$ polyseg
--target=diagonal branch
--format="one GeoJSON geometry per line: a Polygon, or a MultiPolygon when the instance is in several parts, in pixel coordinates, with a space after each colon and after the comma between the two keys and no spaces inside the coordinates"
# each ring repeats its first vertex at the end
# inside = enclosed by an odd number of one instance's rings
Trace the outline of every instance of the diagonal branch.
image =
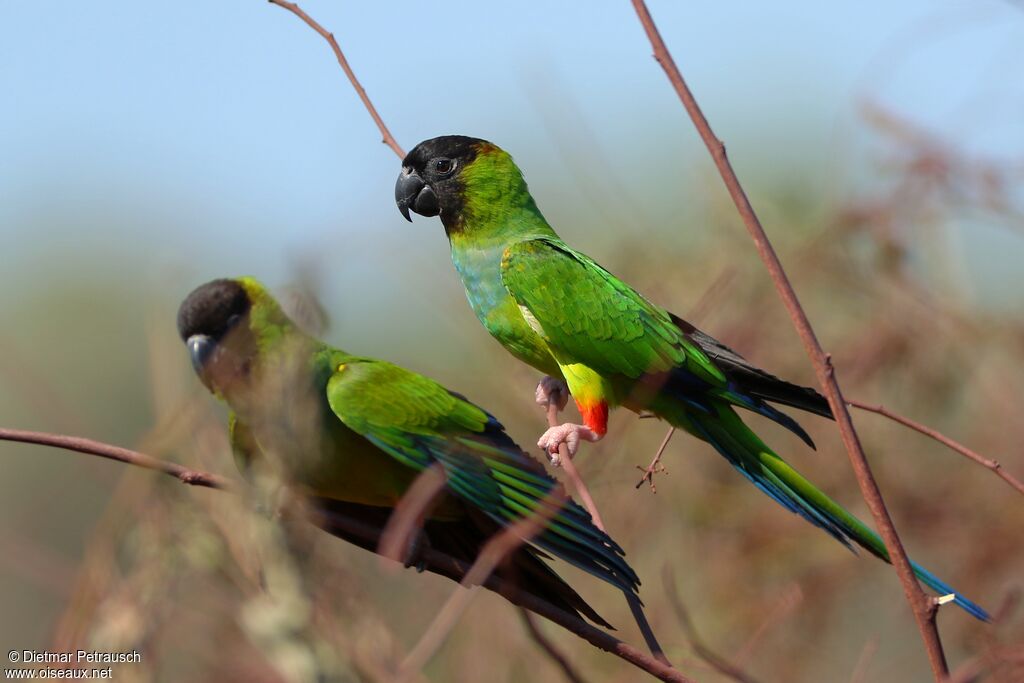
{"type": "Polygon", "coordinates": [[[392,135],[351,68],[333,34],[325,29],[301,9],[297,3],[280,0],[269,0],[269,2],[293,13],[308,25],[328,42],[339,64],[381,133],[383,143],[387,145],[401,158],[405,158],[405,153],[392,135]]]}
{"type": "Polygon", "coordinates": [[[905,417],[890,410],[881,405],[873,405],[852,399],[846,399],[847,404],[862,410],[879,414],[909,428],[927,436],[971,460],[992,471],[1017,491],[1024,494],[1024,482],[1004,470],[1000,462],[983,456],[932,428],[905,417]]]}
{"type": "MultiPolygon", "coordinates": [[[[559,464],[563,469],[570,484],[591,516],[595,525],[602,531],[606,531],[604,523],[596,504],[587,486],[576,468],[571,455],[569,454],[567,445],[563,442],[559,446],[559,464]]],[[[559,409],[557,401],[551,401],[546,408],[546,416],[549,427],[556,427],[559,423],[558,417],[559,409]]]]}
{"type": "Polygon", "coordinates": [[[654,56],[664,70],[712,157],[803,343],[834,416],[864,498],[880,531],[891,561],[899,577],[924,642],[935,679],[941,682],[948,674],[948,668],[935,621],[935,606],[920,587],[867,461],[835,375],[830,357],[822,348],[775,251],[768,238],[727,157],[724,144],[716,137],[663,41],[644,0],[631,0],[634,8],[654,50],[654,56]]]}

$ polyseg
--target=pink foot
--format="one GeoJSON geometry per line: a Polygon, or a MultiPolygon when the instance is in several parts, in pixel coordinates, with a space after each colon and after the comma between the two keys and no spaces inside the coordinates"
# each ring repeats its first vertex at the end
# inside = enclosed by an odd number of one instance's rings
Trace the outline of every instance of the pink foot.
{"type": "Polygon", "coordinates": [[[549,454],[552,464],[556,466],[560,465],[559,447],[563,442],[566,446],[571,459],[578,450],[581,440],[596,442],[603,437],[584,425],[565,423],[558,426],[549,428],[538,440],[538,446],[544,449],[549,454]]]}

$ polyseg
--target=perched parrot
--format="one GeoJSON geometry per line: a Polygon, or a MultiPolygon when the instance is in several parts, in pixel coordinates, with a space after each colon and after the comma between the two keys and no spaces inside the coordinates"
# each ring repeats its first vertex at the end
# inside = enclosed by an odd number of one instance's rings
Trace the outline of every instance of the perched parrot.
{"type": "MultiPolygon", "coordinates": [[[[486,329],[513,355],[549,376],[538,385],[537,400],[543,403],[566,384],[585,422],[548,428],[537,444],[553,455],[564,442],[573,455],[581,440],[596,441],[606,435],[608,408],[618,406],[651,413],[709,443],[751,482],[787,509],[802,516],[852,549],[851,541],[888,562],[887,550],[878,535],[805,479],[772,450],[739,418],[736,407],[762,414],[789,429],[813,448],[812,440],[796,421],[768,403],[776,403],[831,418],[828,402],[813,389],[788,383],[754,366],[728,347],[647,299],[585,255],[565,245],[541,214],[522,174],[508,153],[488,141],[462,136],[444,136],[421,142],[405,157],[396,185],[396,204],[408,221],[411,211],[424,216],[439,216],[449,239],[453,263],[462,280],[470,305],[486,329]]],[[[952,588],[915,563],[918,579],[941,595],[955,594],[952,588]]],[[[985,610],[956,593],[955,603],[979,619],[988,620],[985,610]]]]}
{"type": "MultiPolygon", "coordinates": [[[[632,595],[640,584],[618,544],[593,525],[589,513],[554,489],[558,485],[535,459],[523,452],[489,413],[432,380],[387,362],[353,355],[312,338],[300,331],[261,284],[250,278],[214,280],[195,289],[180,306],[176,324],[201,382],[231,408],[228,433],[241,471],[267,465],[317,508],[355,519],[380,531],[418,473],[436,464],[447,478],[441,498],[429,512],[418,541],[470,566],[489,537],[544,506],[549,506],[543,530],[514,552],[495,573],[517,589],[606,627],[608,623],[542,560],[548,552],[632,595]]],[[[464,572],[411,559],[410,563],[459,581],[464,572]]],[[[376,550],[376,544],[327,525],[328,530],[367,549],[376,550]]]]}

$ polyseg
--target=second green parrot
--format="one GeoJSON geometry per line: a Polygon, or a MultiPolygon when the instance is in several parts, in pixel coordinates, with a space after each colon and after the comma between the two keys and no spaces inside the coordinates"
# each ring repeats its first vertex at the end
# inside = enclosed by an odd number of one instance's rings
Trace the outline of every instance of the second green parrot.
{"type": "MultiPolygon", "coordinates": [[[[754,366],[720,342],[645,298],[587,256],[564,243],[541,214],[522,174],[508,153],[488,141],[452,134],[424,141],[407,154],[396,184],[395,201],[403,215],[439,216],[450,242],[452,258],[474,312],[488,331],[513,355],[549,376],[538,385],[537,402],[546,402],[564,381],[582,414],[584,425],[568,423],[547,429],[537,444],[553,455],[564,442],[572,456],[582,440],[597,441],[605,435],[609,408],[620,405],[635,411],[650,412],[710,444],[743,475],[780,504],[818,526],[848,547],[852,541],[888,562],[888,552],[876,533],[800,475],[745,425],[735,409],[740,408],[761,414],[788,428],[813,447],[813,443],[797,422],[769,403],[781,404],[831,418],[828,402],[813,389],[788,383],[754,366]]],[[[920,580],[939,594],[955,594],[955,603],[979,619],[988,619],[987,613],[919,565],[913,565],[920,580]]]]}
{"type": "MultiPolygon", "coordinates": [[[[327,515],[340,515],[379,532],[420,472],[436,466],[445,474],[446,490],[426,516],[420,541],[460,562],[456,567],[426,564],[421,567],[459,581],[488,539],[505,527],[545,509],[543,529],[510,555],[496,573],[506,584],[607,627],[607,623],[542,560],[548,552],[632,595],[640,584],[618,544],[591,523],[590,514],[565,496],[539,463],[521,450],[489,413],[431,379],[387,362],[353,355],[314,339],[300,331],[266,290],[253,278],[214,280],[194,290],[180,306],[177,325],[201,382],[232,409],[229,420],[231,441],[240,469],[267,468],[327,515]]],[[[373,551],[375,538],[357,537],[327,517],[325,529],[373,551]]]]}

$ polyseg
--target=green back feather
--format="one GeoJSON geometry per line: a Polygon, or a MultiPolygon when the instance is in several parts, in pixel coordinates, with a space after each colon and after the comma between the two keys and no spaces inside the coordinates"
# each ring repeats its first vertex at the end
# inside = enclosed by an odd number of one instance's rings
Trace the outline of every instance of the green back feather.
{"type": "Polygon", "coordinates": [[[622,549],[593,524],[588,513],[571,500],[547,496],[559,484],[545,473],[542,466],[516,446],[491,415],[430,379],[383,361],[354,360],[341,364],[327,385],[327,397],[332,410],[346,425],[407,466],[420,472],[436,462],[443,468],[450,491],[501,524],[507,525],[535,513],[543,504],[554,510],[534,543],[624,590],[635,591],[640,581],[622,558],[622,549]]]}

